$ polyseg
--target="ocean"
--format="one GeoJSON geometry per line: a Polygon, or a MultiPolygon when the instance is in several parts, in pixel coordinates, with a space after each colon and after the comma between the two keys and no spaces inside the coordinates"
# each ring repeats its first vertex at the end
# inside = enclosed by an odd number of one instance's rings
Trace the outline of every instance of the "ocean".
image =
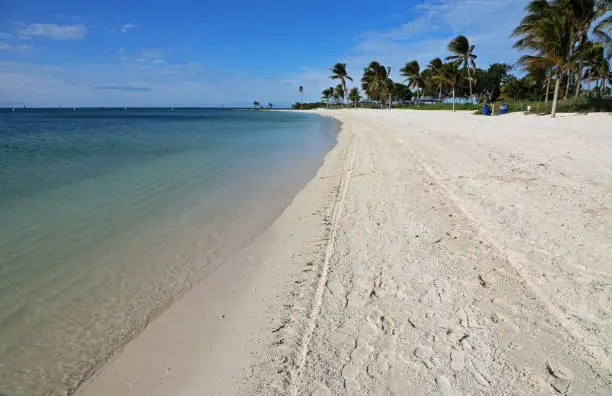
{"type": "Polygon", "coordinates": [[[19,109],[1,109],[0,114],[0,395],[57,395],[69,393],[180,296],[220,266],[222,262],[266,229],[322,164],[324,155],[335,145],[338,126],[332,120],[314,115],[285,112],[211,109],[19,109]]]}

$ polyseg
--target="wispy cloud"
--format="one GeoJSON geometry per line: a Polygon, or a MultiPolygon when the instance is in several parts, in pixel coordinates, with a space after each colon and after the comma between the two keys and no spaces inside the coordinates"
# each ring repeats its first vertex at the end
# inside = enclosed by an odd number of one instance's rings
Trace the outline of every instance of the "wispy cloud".
{"type": "Polygon", "coordinates": [[[282,84],[280,78],[264,78],[259,76],[239,75],[222,70],[211,69],[196,62],[156,65],[130,63],[122,64],[98,64],[82,66],[64,67],[30,64],[18,62],[4,62],[0,60],[0,85],[3,98],[13,103],[23,103],[29,106],[64,105],[93,106],[164,106],[168,105],[181,106],[223,105],[250,104],[254,99],[279,105],[291,102],[298,96],[297,88],[282,84]]]}
{"type": "Polygon", "coordinates": [[[75,40],[84,39],[87,35],[88,31],[87,27],[81,24],[71,25],[41,24],[22,24],[18,30],[18,34],[21,38],[42,37],[46,37],[55,40],[75,40]]]}
{"type": "Polygon", "coordinates": [[[14,45],[6,43],[0,43],[0,51],[10,51],[15,52],[24,51],[30,48],[30,47],[31,46],[22,44],[16,45],[14,45]]]}
{"type": "Polygon", "coordinates": [[[148,87],[127,86],[125,85],[109,85],[107,86],[101,86],[93,87],[93,89],[100,90],[115,90],[133,92],[147,92],[152,91],[152,89],[148,87]]]}
{"type": "Polygon", "coordinates": [[[129,29],[134,29],[138,26],[137,25],[129,23],[127,24],[123,24],[125,25],[120,26],[118,30],[122,33],[127,33],[129,29]]]}

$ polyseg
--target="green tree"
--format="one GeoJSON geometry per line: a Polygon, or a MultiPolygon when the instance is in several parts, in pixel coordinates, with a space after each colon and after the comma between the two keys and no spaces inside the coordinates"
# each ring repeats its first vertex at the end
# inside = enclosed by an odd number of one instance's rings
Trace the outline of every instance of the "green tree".
{"type": "Polygon", "coordinates": [[[380,101],[382,107],[384,104],[385,100],[389,100],[389,107],[390,105],[390,97],[391,95],[393,82],[389,77],[391,71],[391,67],[385,67],[376,61],[372,61],[364,71],[361,81],[362,83],[362,89],[371,100],[380,101]]]}
{"type": "Polygon", "coordinates": [[[612,27],[612,14],[610,14],[612,11],[612,2],[609,0],[598,0],[596,3],[596,8],[598,15],[604,16],[596,24],[593,29],[593,35],[596,40],[601,43],[604,47],[608,49],[607,56],[611,55],[612,49],[612,39],[608,33],[612,27]]]}
{"type": "MultiPolygon", "coordinates": [[[[346,86],[346,80],[354,81],[348,74],[346,68],[346,63],[338,63],[333,66],[330,70],[333,74],[329,77],[334,80],[337,79],[341,81],[342,88],[345,95],[347,91],[346,86]]],[[[343,101],[345,98],[343,96],[343,101]]]]}
{"type": "MultiPolygon", "coordinates": [[[[442,71],[443,63],[441,59],[439,58],[434,58],[434,59],[430,61],[427,68],[431,71],[432,81],[434,76],[440,76],[440,75],[442,71]]],[[[438,98],[441,103],[442,100],[442,92],[443,82],[439,80],[438,79],[437,84],[439,90],[438,94],[438,98]]]]}
{"type": "Polygon", "coordinates": [[[357,108],[357,102],[361,99],[359,91],[357,87],[352,87],[347,98],[354,104],[355,108],[357,108]]]}
{"type": "Polygon", "coordinates": [[[496,100],[499,96],[501,91],[501,87],[505,80],[508,76],[508,72],[511,70],[511,66],[507,64],[493,63],[487,70],[479,69],[475,69],[475,75],[476,81],[474,88],[477,97],[481,101],[491,102],[496,100]]]}
{"type": "Polygon", "coordinates": [[[344,101],[345,96],[344,87],[343,88],[342,84],[339,84],[335,87],[334,92],[334,94],[333,95],[337,102],[343,103],[344,101]]]}
{"type": "Polygon", "coordinates": [[[268,106],[271,110],[273,108],[273,104],[270,102],[269,101],[268,106]]]}
{"type": "Polygon", "coordinates": [[[322,96],[323,101],[329,103],[333,97],[334,91],[333,87],[329,87],[329,88],[323,90],[321,98],[322,96]]]}
{"type": "Polygon", "coordinates": [[[449,42],[448,49],[450,52],[455,54],[446,58],[446,60],[450,60],[459,64],[463,64],[463,66],[467,71],[470,90],[470,99],[472,96],[472,79],[470,69],[475,69],[475,60],[477,57],[474,53],[475,45],[471,45],[466,37],[461,34],[449,42]]]}
{"type": "Polygon", "coordinates": [[[416,60],[406,63],[404,67],[400,69],[400,75],[407,78],[405,80],[409,82],[408,87],[411,88],[415,88],[416,94],[417,104],[419,100],[419,87],[422,83],[419,63],[416,60]]]}
{"type": "Polygon", "coordinates": [[[256,109],[261,107],[260,102],[258,101],[253,101],[253,105],[255,109],[256,107],[256,109]]]}
{"type": "Polygon", "coordinates": [[[403,102],[408,101],[412,98],[412,93],[407,85],[395,82],[393,83],[392,92],[392,100],[395,101],[403,102]]]}
{"type": "Polygon", "coordinates": [[[525,85],[523,80],[520,80],[511,75],[501,89],[501,94],[504,99],[517,100],[525,99],[527,94],[527,88],[525,85]]]}
{"type": "Polygon", "coordinates": [[[439,81],[444,84],[451,88],[453,104],[453,113],[455,110],[456,100],[456,96],[455,89],[457,85],[460,80],[461,73],[458,66],[458,63],[454,62],[455,63],[447,63],[443,64],[440,74],[432,77],[433,81],[439,81]]]}
{"type": "Polygon", "coordinates": [[[519,32],[520,38],[514,46],[529,51],[533,54],[521,56],[518,63],[526,67],[552,67],[556,78],[551,116],[555,118],[559,95],[560,84],[563,76],[572,66],[572,53],[576,29],[572,19],[567,14],[565,9],[558,5],[551,5],[546,2],[548,8],[538,9],[538,21],[528,29],[519,32]]]}

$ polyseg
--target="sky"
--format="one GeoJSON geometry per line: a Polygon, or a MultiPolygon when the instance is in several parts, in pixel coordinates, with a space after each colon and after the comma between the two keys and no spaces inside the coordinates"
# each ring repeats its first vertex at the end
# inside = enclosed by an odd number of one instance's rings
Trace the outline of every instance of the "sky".
{"type": "Polygon", "coordinates": [[[528,0],[506,2],[495,0],[402,0],[333,2],[317,0],[300,1],[274,0],[172,1],[0,0],[0,107],[13,106],[249,106],[255,100],[281,107],[300,100],[298,86],[304,85],[304,101],[319,101],[321,90],[337,83],[329,79],[329,68],[338,62],[346,62],[349,74],[358,83],[364,67],[374,59],[392,68],[391,78],[400,82],[399,69],[410,60],[418,60],[423,68],[433,57],[448,57],[447,44],[455,35],[464,34],[476,47],[477,65],[482,68],[494,62],[514,63],[519,55],[512,47],[511,31],[523,16],[528,0]]]}

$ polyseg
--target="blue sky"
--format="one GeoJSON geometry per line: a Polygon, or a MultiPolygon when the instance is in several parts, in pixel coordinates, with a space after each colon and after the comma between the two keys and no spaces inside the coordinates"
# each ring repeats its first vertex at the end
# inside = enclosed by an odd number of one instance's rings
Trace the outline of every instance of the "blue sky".
{"type": "Polygon", "coordinates": [[[496,61],[513,63],[518,56],[508,35],[522,17],[528,0],[505,2],[490,0],[403,0],[334,2],[315,0],[301,2],[273,0],[177,1],[157,1],[22,0],[0,2],[0,106],[20,105],[39,106],[173,106],[248,105],[254,100],[284,105],[299,100],[298,85],[305,86],[305,100],[317,100],[321,90],[330,85],[328,68],[338,61],[346,62],[349,73],[358,82],[362,69],[373,59],[392,67],[392,79],[401,80],[397,72],[407,61],[416,59],[423,65],[436,56],[447,56],[446,43],[457,34],[465,34],[476,46],[479,67],[496,61]]]}

